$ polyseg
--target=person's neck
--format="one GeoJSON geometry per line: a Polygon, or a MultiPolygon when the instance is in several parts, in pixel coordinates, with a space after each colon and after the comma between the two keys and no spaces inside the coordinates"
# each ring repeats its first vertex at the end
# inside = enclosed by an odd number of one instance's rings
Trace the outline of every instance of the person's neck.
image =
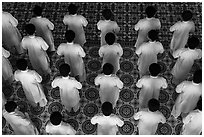
{"type": "Polygon", "coordinates": [[[74,44],[74,42],[67,42],[67,44],[74,44]]]}
{"type": "Polygon", "coordinates": [[[192,84],[198,86],[200,84],[198,83],[194,83],[192,80],[192,84]]]}
{"type": "Polygon", "coordinates": [[[152,76],[150,75],[151,78],[158,78],[158,76],[152,76]]]}

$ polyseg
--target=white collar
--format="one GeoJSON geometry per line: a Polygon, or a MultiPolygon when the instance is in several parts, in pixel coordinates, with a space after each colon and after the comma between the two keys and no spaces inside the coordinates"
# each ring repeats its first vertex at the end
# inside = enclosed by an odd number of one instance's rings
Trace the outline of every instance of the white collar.
{"type": "Polygon", "coordinates": [[[158,78],[158,76],[152,76],[150,75],[151,78],[158,78]]]}
{"type": "Polygon", "coordinates": [[[192,80],[192,84],[198,86],[200,84],[194,83],[192,80]]]}
{"type": "Polygon", "coordinates": [[[36,18],[43,18],[41,16],[37,16],[36,18]]]}
{"type": "Polygon", "coordinates": [[[149,43],[155,43],[157,41],[149,41],[149,43]]]}
{"type": "Polygon", "coordinates": [[[54,125],[51,123],[54,127],[60,127],[61,126],[61,122],[59,125],[54,125]]]}
{"type": "Polygon", "coordinates": [[[75,15],[70,15],[73,16],[77,16],[77,14],[73,14],[75,15]]]}
{"type": "Polygon", "coordinates": [[[71,43],[67,42],[67,44],[75,44],[73,42],[69,42],[71,43]]]}
{"type": "Polygon", "coordinates": [[[29,35],[29,38],[35,38],[35,35],[29,35]]]}
{"type": "Polygon", "coordinates": [[[110,20],[105,20],[105,22],[110,22],[110,20]]]}
{"type": "Polygon", "coordinates": [[[21,70],[21,72],[25,72],[23,73],[28,72],[28,69],[24,70],[21,70]]]}
{"type": "Polygon", "coordinates": [[[183,23],[188,23],[190,21],[183,21],[183,23]]]}
{"type": "Polygon", "coordinates": [[[147,20],[151,20],[153,17],[150,18],[146,17],[147,20]]]}
{"type": "Polygon", "coordinates": [[[62,76],[63,79],[69,79],[69,76],[65,77],[62,76]]]}

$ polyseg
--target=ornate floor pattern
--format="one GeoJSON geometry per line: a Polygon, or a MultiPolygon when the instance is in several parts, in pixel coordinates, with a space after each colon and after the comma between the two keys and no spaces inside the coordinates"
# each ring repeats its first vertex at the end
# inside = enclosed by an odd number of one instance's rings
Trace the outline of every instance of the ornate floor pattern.
{"type": "MultiPolygon", "coordinates": [[[[51,83],[55,77],[59,75],[58,66],[64,62],[63,58],[55,54],[52,59],[53,63],[51,76],[44,79],[43,84],[46,96],[49,102],[46,107],[40,108],[41,107],[34,108],[30,106],[25,96],[22,88],[20,82],[15,82],[10,86],[3,85],[3,92],[8,100],[15,100],[23,112],[28,112],[32,120],[39,130],[41,135],[45,135],[45,126],[48,121],[50,114],[54,111],[58,111],[62,112],[65,121],[71,124],[77,131],[77,135],[92,134],[96,134],[96,126],[91,124],[90,120],[95,114],[99,113],[101,104],[99,98],[98,88],[94,84],[94,79],[101,70],[101,64],[102,60],[98,55],[98,51],[100,43],[99,34],[96,25],[99,20],[102,19],[101,11],[106,7],[111,8],[114,13],[114,18],[120,26],[121,30],[118,36],[118,42],[122,45],[124,53],[120,61],[121,70],[117,74],[124,83],[124,87],[120,93],[120,97],[115,108],[114,113],[126,122],[119,130],[118,134],[127,135],[138,134],[136,126],[137,124],[132,117],[138,110],[138,100],[139,90],[136,86],[136,82],[138,81],[138,72],[136,64],[138,57],[135,55],[133,47],[137,38],[137,34],[133,29],[138,20],[145,17],[144,10],[149,5],[154,5],[159,9],[156,16],[160,19],[162,26],[160,33],[160,40],[165,49],[165,53],[158,55],[158,62],[162,67],[162,71],[161,75],[167,79],[168,87],[166,90],[162,90],[159,99],[161,104],[160,111],[163,113],[167,120],[166,124],[159,124],[157,134],[162,135],[172,135],[179,134],[182,126],[182,122],[174,118],[170,115],[171,110],[177,95],[174,90],[176,86],[171,83],[172,77],[170,72],[176,60],[169,54],[169,45],[172,35],[168,28],[180,19],[180,14],[183,10],[188,9],[192,10],[194,14],[193,21],[195,22],[196,28],[194,35],[198,36],[201,42],[202,19],[201,15],[202,3],[119,3],[95,3],[75,3],[80,6],[79,13],[80,14],[86,17],[89,23],[85,29],[87,41],[84,47],[85,48],[86,56],[84,60],[86,66],[87,76],[87,81],[83,83],[83,87],[80,93],[81,99],[80,101],[81,107],[79,111],[70,113],[65,110],[61,102],[58,88],[51,88],[51,83]]],[[[32,17],[32,9],[35,4],[41,5],[44,9],[43,15],[53,22],[55,26],[53,33],[56,49],[60,43],[65,42],[64,38],[64,34],[66,30],[65,26],[62,21],[64,16],[67,12],[68,3],[35,3],[3,2],[2,5],[3,10],[11,13],[19,22],[18,28],[24,37],[26,35],[23,27],[32,17]]],[[[2,116],[2,134],[13,134],[13,130],[2,116]]],[[[188,79],[192,79],[192,72],[201,67],[201,59],[194,64],[188,79]]],[[[15,62],[18,57],[12,55],[9,59],[15,71],[16,69],[15,62]]]]}

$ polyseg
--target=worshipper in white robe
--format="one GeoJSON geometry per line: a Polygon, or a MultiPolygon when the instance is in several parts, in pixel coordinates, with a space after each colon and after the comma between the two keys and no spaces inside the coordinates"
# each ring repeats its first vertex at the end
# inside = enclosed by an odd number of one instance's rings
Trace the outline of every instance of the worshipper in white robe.
{"type": "Polygon", "coordinates": [[[28,113],[26,113],[24,114],[17,109],[17,105],[16,103],[12,101],[8,101],[5,105],[5,109],[2,111],[3,115],[3,116],[10,125],[11,126],[13,130],[15,135],[38,135],[39,133],[37,129],[34,125],[29,116],[28,113]]]}
{"type": "Polygon", "coordinates": [[[148,32],[148,36],[150,40],[149,42],[145,43],[144,43],[136,50],[136,54],[139,56],[138,63],[137,62],[140,78],[145,75],[147,75],[149,66],[150,65],[153,63],[157,63],[157,54],[159,53],[163,53],[164,51],[164,49],[161,43],[155,40],[159,39],[158,38],[158,32],[154,30],[152,30],[148,32]]]}
{"type": "Polygon", "coordinates": [[[24,51],[20,44],[22,37],[18,29],[17,28],[18,23],[17,19],[14,18],[10,13],[6,12],[2,12],[2,41],[4,45],[5,43],[5,49],[10,51],[13,54],[20,54],[24,53],[24,51]]]}
{"type": "Polygon", "coordinates": [[[53,112],[50,116],[50,121],[47,123],[45,128],[46,132],[47,133],[53,135],[75,135],[76,133],[76,132],[73,127],[69,124],[62,121],[62,116],[60,112],[54,111],[56,112],[53,112]]]}
{"type": "Polygon", "coordinates": [[[85,66],[82,58],[85,57],[86,54],[83,49],[79,44],[75,44],[73,41],[75,37],[75,33],[71,30],[67,30],[65,34],[65,37],[67,41],[67,43],[64,43],[60,44],[57,50],[57,54],[61,56],[64,56],[65,63],[69,64],[71,69],[71,73],[70,75],[74,77],[80,82],[82,82],[86,80],[86,75],[85,66]]]}
{"type": "Polygon", "coordinates": [[[71,3],[68,7],[69,15],[65,15],[63,21],[64,24],[68,26],[68,30],[72,30],[74,31],[76,36],[74,40],[74,43],[76,43],[82,46],[86,43],[85,33],[83,27],[86,27],[88,23],[88,22],[85,17],[84,17],[81,15],[77,15],[77,13],[78,7],[76,5],[72,4],[71,3]]]}
{"type": "Polygon", "coordinates": [[[197,104],[197,105],[196,109],[190,112],[183,120],[184,125],[183,125],[181,134],[184,135],[200,135],[202,131],[202,102],[200,99],[197,104]]]}
{"type": "Polygon", "coordinates": [[[168,85],[166,79],[162,77],[159,77],[158,74],[160,73],[161,69],[160,65],[155,63],[154,63],[149,66],[150,75],[143,76],[141,79],[139,79],[136,85],[139,88],[141,88],[139,96],[139,109],[146,108],[147,108],[148,102],[149,100],[153,98],[158,100],[159,98],[160,90],[163,89],[167,88],[168,85]]]}
{"type": "Polygon", "coordinates": [[[173,56],[175,57],[173,58],[178,58],[171,72],[173,76],[173,83],[175,83],[177,85],[186,79],[193,65],[195,60],[197,59],[201,59],[202,55],[202,51],[200,49],[196,49],[196,48],[199,44],[199,39],[195,37],[190,37],[187,42],[188,48],[184,48],[178,49],[178,50],[174,52],[173,56]]]}
{"type": "Polygon", "coordinates": [[[36,5],[33,10],[34,14],[37,17],[32,18],[29,23],[33,24],[34,26],[35,24],[36,30],[36,36],[42,37],[46,43],[47,43],[49,47],[47,51],[49,52],[49,54],[54,52],[55,50],[54,39],[52,34],[52,30],[54,30],[54,24],[51,22],[46,18],[42,17],[42,9],[41,7],[36,5]]]}
{"type": "Polygon", "coordinates": [[[158,100],[156,99],[152,99],[150,100],[149,100],[148,104],[148,108],[142,110],[134,114],[134,118],[135,120],[139,120],[138,124],[137,126],[139,131],[139,135],[155,135],[157,128],[159,123],[163,123],[163,125],[166,121],[166,119],[161,112],[159,112],[160,105],[158,100]]]}
{"type": "Polygon", "coordinates": [[[145,12],[147,16],[146,18],[139,20],[139,21],[134,27],[135,30],[138,31],[139,31],[138,34],[137,40],[135,45],[136,49],[137,50],[141,45],[142,44],[147,42],[148,41],[148,37],[147,36],[149,31],[154,30],[159,30],[161,27],[161,23],[159,19],[155,18],[154,17],[157,11],[153,6],[148,6],[145,10],[145,12]]]}
{"type": "Polygon", "coordinates": [[[119,93],[123,87],[123,82],[114,74],[112,74],[114,68],[111,64],[107,63],[103,65],[103,74],[98,75],[95,79],[95,85],[98,86],[99,84],[100,88],[99,93],[101,103],[108,102],[112,103],[114,109],[119,98],[119,93]]]}
{"type": "Polygon", "coordinates": [[[106,34],[105,39],[107,43],[107,45],[104,45],[100,47],[99,52],[99,56],[103,58],[102,67],[105,63],[109,63],[113,65],[114,67],[113,75],[114,73],[115,75],[120,68],[120,66],[119,61],[121,57],[123,54],[123,50],[120,44],[118,43],[114,43],[115,41],[115,34],[110,32],[106,34]]]}
{"type": "Polygon", "coordinates": [[[102,14],[105,19],[106,20],[100,20],[97,24],[98,31],[99,29],[101,32],[100,36],[101,38],[101,46],[105,45],[107,44],[105,40],[105,37],[108,32],[112,32],[112,33],[116,34],[120,31],[120,27],[118,26],[117,22],[113,21],[111,21],[111,19],[113,15],[112,11],[109,9],[104,9],[102,12],[102,14]]]}
{"type": "Polygon", "coordinates": [[[47,100],[43,91],[45,91],[40,83],[42,80],[42,78],[36,71],[27,69],[28,68],[27,63],[28,62],[24,59],[18,59],[16,65],[18,70],[15,71],[14,76],[14,77],[16,81],[20,81],[22,85],[25,95],[29,103],[34,107],[38,106],[42,107],[46,106],[47,102],[47,100]]]}
{"type": "Polygon", "coordinates": [[[2,47],[2,80],[4,84],[11,84],[13,81],[14,80],[13,73],[12,65],[11,65],[9,60],[8,59],[10,55],[10,52],[6,50],[2,47]]]}
{"type": "Polygon", "coordinates": [[[199,99],[202,94],[202,70],[198,70],[194,73],[193,80],[194,81],[184,81],[177,86],[176,88],[176,92],[179,93],[180,93],[177,98],[173,107],[171,114],[176,118],[181,115],[181,117],[186,114],[187,114],[195,108],[197,103],[199,99]]]}
{"type": "Polygon", "coordinates": [[[50,60],[46,52],[49,46],[47,44],[41,37],[38,37],[34,35],[35,31],[35,26],[32,24],[27,24],[25,27],[26,31],[29,35],[30,36],[25,36],[22,41],[21,44],[24,49],[28,50],[29,59],[34,70],[36,70],[38,74],[42,75],[40,76],[45,76],[50,74],[51,73],[51,69],[49,68],[49,64],[50,60]]]}
{"type": "Polygon", "coordinates": [[[71,112],[72,107],[75,113],[79,108],[80,106],[80,98],[78,89],[81,89],[83,85],[74,78],[69,76],[70,70],[70,66],[67,64],[63,64],[61,65],[60,65],[59,69],[61,76],[62,77],[57,77],[53,80],[52,84],[51,84],[53,88],[59,87],[60,91],[60,96],[62,104],[64,105],[66,110],[68,110],[68,112],[71,112]]]}
{"type": "Polygon", "coordinates": [[[170,50],[171,48],[173,55],[175,51],[179,49],[184,48],[187,42],[189,36],[189,32],[194,32],[195,30],[195,25],[193,21],[189,21],[192,19],[193,13],[192,15],[191,11],[187,10],[182,13],[182,17],[183,21],[179,21],[172,26],[170,27],[170,31],[173,32],[174,32],[172,38],[170,45],[170,50]]]}
{"type": "Polygon", "coordinates": [[[104,102],[102,105],[101,110],[102,108],[102,114],[98,114],[94,116],[91,120],[91,122],[93,125],[97,124],[97,135],[116,135],[118,131],[118,127],[122,127],[124,125],[124,121],[121,120],[117,115],[113,114],[112,115],[113,109],[112,104],[109,102],[104,102]]]}

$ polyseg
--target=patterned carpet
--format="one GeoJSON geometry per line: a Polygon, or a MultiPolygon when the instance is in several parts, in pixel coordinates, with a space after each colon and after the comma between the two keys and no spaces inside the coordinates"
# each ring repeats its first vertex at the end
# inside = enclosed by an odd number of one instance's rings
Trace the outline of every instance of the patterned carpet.
{"type": "MultiPolygon", "coordinates": [[[[194,35],[198,36],[201,42],[201,32],[202,28],[201,22],[202,18],[201,14],[202,10],[202,3],[121,3],[95,3],[75,3],[80,6],[79,13],[80,14],[86,17],[89,23],[85,29],[87,41],[84,47],[85,48],[86,56],[84,60],[86,66],[87,76],[87,80],[84,84],[80,94],[81,98],[81,107],[79,111],[75,113],[70,113],[65,110],[61,103],[59,92],[59,88],[51,88],[51,83],[55,77],[59,75],[58,67],[64,60],[62,58],[55,54],[52,59],[53,63],[52,71],[52,75],[43,80],[43,85],[46,96],[49,102],[46,107],[40,108],[41,107],[33,108],[31,107],[26,99],[20,83],[19,82],[15,82],[10,86],[3,85],[3,92],[8,100],[15,100],[23,112],[28,112],[32,120],[39,130],[41,135],[45,135],[45,127],[50,115],[54,111],[58,111],[62,112],[65,121],[71,124],[77,131],[77,135],[92,134],[96,134],[96,126],[91,124],[90,120],[93,116],[101,111],[99,97],[98,89],[94,84],[94,79],[101,70],[101,64],[102,60],[98,55],[98,50],[100,45],[99,32],[96,26],[97,22],[102,18],[101,12],[106,6],[112,9],[114,13],[114,17],[121,29],[120,33],[118,36],[118,43],[120,43],[123,48],[124,53],[120,61],[121,70],[117,74],[124,83],[124,87],[121,92],[115,111],[115,114],[119,116],[126,123],[119,130],[119,134],[127,135],[138,134],[136,126],[138,124],[133,120],[133,116],[138,110],[138,96],[139,90],[136,86],[136,82],[138,81],[138,72],[136,64],[138,59],[134,52],[133,47],[137,38],[137,33],[133,29],[138,20],[145,17],[144,11],[147,6],[152,4],[158,7],[157,17],[161,20],[162,26],[160,33],[160,40],[164,47],[165,51],[163,54],[158,55],[158,62],[162,67],[162,71],[161,75],[167,79],[168,85],[168,89],[161,91],[159,99],[161,106],[160,111],[163,113],[167,120],[166,124],[159,124],[157,134],[168,135],[174,134],[179,134],[182,126],[182,121],[174,118],[170,115],[171,110],[177,95],[174,90],[176,86],[171,82],[172,78],[170,72],[176,60],[169,54],[169,46],[172,34],[169,30],[170,26],[172,25],[180,19],[180,14],[183,10],[188,9],[192,10],[194,14],[193,18],[196,28],[194,35]]],[[[56,49],[60,43],[65,42],[64,38],[64,34],[66,30],[65,26],[62,21],[64,16],[67,12],[68,3],[22,3],[17,2],[13,3],[9,2],[8,3],[2,2],[2,8],[3,10],[11,13],[19,22],[18,28],[24,37],[26,35],[23,27],[32,17],[32,9],[35,4],[41,5],[44,9],[43,16],[47,18],[54,23],[55,27],[53,33],[56,49]]],[[[2,134],[13,134],[13,130],[3,117],[2,122],[2,134]]],[[[192,79],[192,72],[201,67],[201,60],[197,60],[194,64],[188,79],[192,79]]],[[[9,59],[12,64],[15,72],[16,69],[15,62],[18,57],[12,55],[9,59]]]]}

